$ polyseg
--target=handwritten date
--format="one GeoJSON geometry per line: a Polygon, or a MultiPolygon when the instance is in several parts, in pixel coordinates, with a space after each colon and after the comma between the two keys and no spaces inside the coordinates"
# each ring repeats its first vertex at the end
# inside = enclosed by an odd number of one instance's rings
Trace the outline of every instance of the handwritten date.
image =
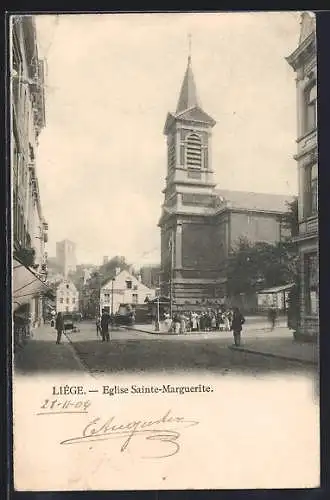
{"type": "Polygon", "coordinates": [[[79,401],[67,399],[45,399],[43,403],[40,408],[46,413],[49,412],[58,412],[63,411],[72,412],[76,411],[81,412],[87,412],[89,407],[91,406],[91,401],[87,400],[83,401],[79,401]]]}

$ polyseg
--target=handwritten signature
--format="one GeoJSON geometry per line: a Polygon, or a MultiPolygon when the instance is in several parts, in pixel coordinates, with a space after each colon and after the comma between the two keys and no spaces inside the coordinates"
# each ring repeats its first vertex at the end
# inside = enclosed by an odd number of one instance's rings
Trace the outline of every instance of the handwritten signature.
{"type": "Polygon", "coordinates": [[[115,423],[115,417],[110,418],[103,423],[100,417],[95,418],[85,426],[81,435],[64,440],[59,444],[64,445],[95,442],[116,439],[122,439],[120,451],[125,452],[135,437],[143,437],[150,442],[159,442],[165,445],[164,451],[160,455],[154,456],[146,456],[141,458],[165,458],[175,456],[180,450],[180,445],[178,441],[181,435],[178,429],[181,429],[196,426],[199,422],[195,420],[191,420],[184,417],[173,416],[170,409],[164,416],[151,420],[133,420],[124,424],[120,423],[115,423]]]}

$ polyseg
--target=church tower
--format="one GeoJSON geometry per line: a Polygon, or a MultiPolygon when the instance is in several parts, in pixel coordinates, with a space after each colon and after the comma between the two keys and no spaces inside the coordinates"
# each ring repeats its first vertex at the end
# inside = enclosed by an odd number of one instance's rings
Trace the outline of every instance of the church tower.
{"type": "Polygon", "coordinates": [[[162,293],[172,295],[173,302],[179,309],[186,304],[193,304],[203,300],[202,296],[210,296],[210,283],[215,276],[216,264],[213,236],[214,221],[215,185],[212,168],[211,155],[211,138],[215,120],[203,110],[198,97],[192,66],[191,55],[189,55],[186,69],[177,105],[176,111],[167,115],[164,131],[167,141],[167,171],[162,213],[159,223],[161,230],[161,243],[162,293]]]}

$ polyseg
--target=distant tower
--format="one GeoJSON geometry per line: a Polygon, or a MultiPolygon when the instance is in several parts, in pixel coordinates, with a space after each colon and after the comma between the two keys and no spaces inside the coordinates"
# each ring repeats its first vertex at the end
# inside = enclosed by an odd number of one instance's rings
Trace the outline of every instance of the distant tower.
{"type": "Polygon", "coordinates": [[[69,240],[65,239],[65,240],[56,243],[56,259],[59,266],[60,266],[64,276],[66,279],[70,271],[75,271],[77,266],[76,259],[76,244],[69,240]]]}
{"type": "Polygon", "coordinates": [[[103,259],[103,265],[107,264],[109,260],[109,257],[108,256],[104,256],[103,259]]]}
{"type": "Polygon", "coordinates": [[[164,130],[167,140],[167,172],[162,213],[159,223],[161,230],[161,243],[162,293],[169,294],[171,286],[175,304],[182,304],[189,295],[201,296],[216,275],[216,260],[212,254],[214,246],[212,239],[214,233],[212,219],[214,213],[215,185],[211,163],[211,141],[212,129],[216,123],[214,119],[204,111],[198,98],[192,67],[191,55],[189,51],[188,61],[175,113],[168,113],[164,130]]]}

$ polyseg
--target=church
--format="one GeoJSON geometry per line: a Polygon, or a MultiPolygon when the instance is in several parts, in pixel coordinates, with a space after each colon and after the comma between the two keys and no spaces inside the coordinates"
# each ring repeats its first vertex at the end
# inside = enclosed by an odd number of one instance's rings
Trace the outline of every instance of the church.
{"type": "Polygon", "coordinates": [[[271,243],[279,242],[287,233],[283,223],[283,216],[293,198],[289,196],[217,189],[214,179],[211,154],[212,130],[216,124],[215,120],[203,110],[197,96],[196,86],[192,66],[190,54],[180,93],[176,111],[167,115],[163,134],[167,137],[167,168],[161,217],[158,224],[161,230],[161,268],[162,280],[161,293],[171,297],[173,305],[176,309],[197,306],[204,303],[212,304],[225,301],[227,297],[224,264],[231,250],[240,238],[244,237],[253,242],[261,241],[271,243]]]}

